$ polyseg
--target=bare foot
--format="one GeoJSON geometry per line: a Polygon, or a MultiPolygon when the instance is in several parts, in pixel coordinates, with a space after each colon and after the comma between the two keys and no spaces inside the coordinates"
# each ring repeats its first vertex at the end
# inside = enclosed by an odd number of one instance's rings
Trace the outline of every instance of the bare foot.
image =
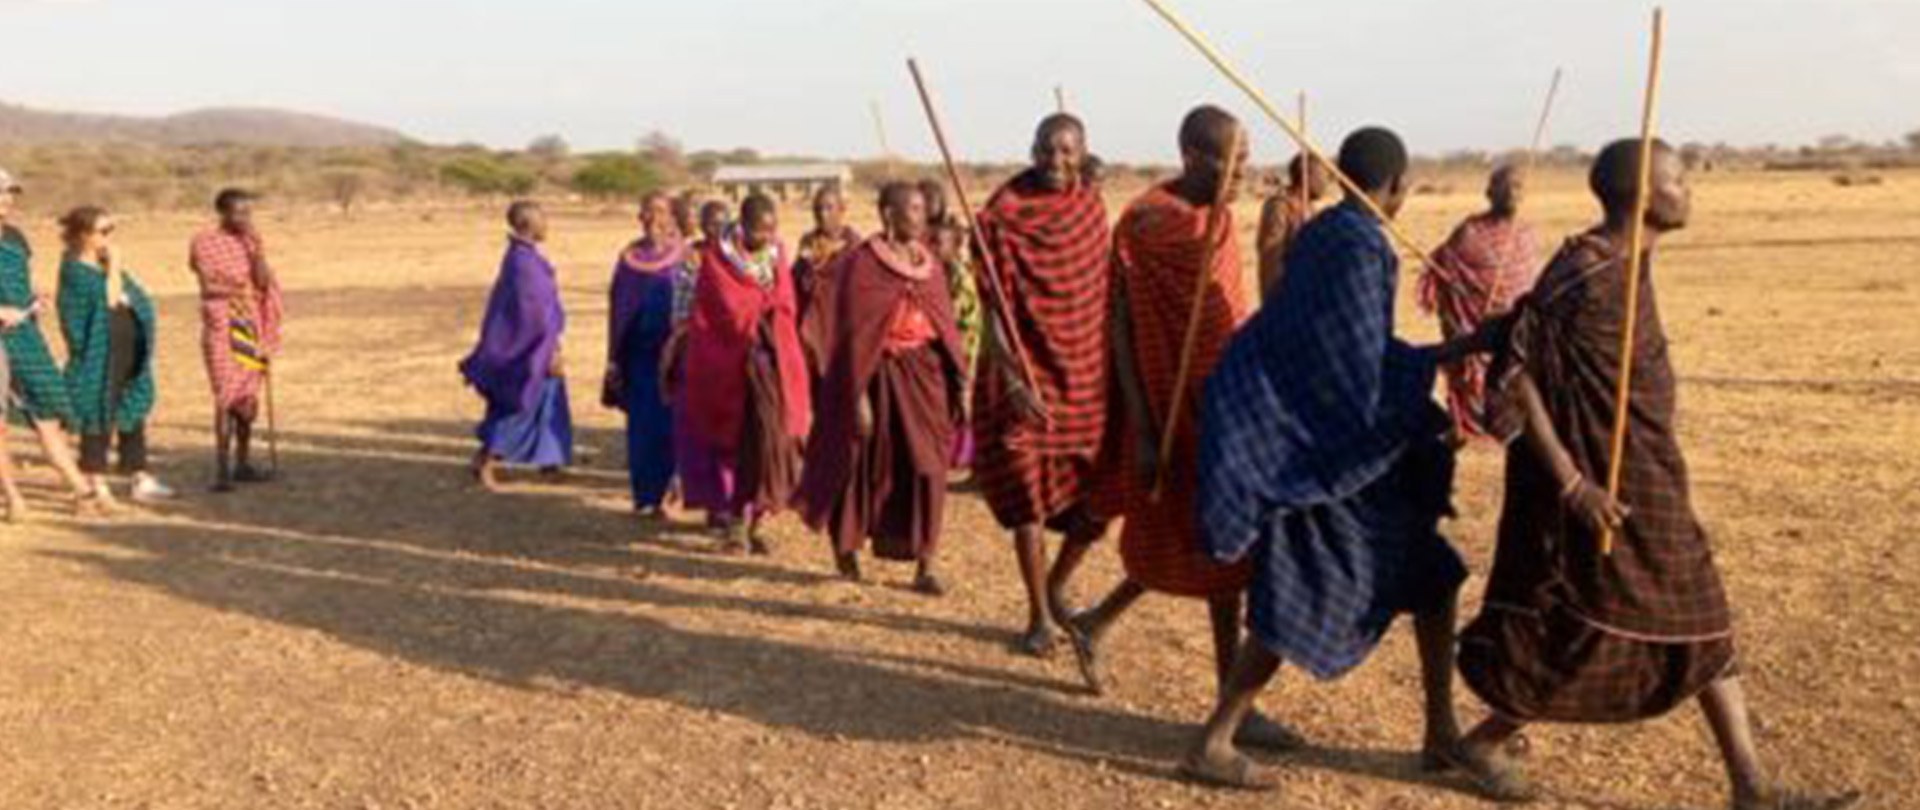
{"type": "Polygon", "coordinates": [[[471,466],[471,473],[475,481],[482,489],[490,492],[497,491],[500,485],[498,480],[497,465],[494,460],[484,453],[476,456],[471,466]]]}
{"type": "Polygon", "coordinates": [[[835,555],[836,570],[843,579],[852,583],[860,583],[863,579],[857,555],[849,552],[840,552],[835,555]]]}
{"type": "Polygon", "coordinates": [[[719,549],[721,553],[730,556],[744,556],[749,550],[750,527],[743,522],[737,522],[723,529],[721,543],[719,549]]]}
{"type": "Polygon", "coordinates": [[[917,576],[912,588],[916,593],[935,598],[944,597],[947,593],[946,585],[935,575],[930,573],[922,573],[917,576]]]}
{"type": "Polygon", "coordinates": [[[1773,787],[1760,795],[1736,800],[1731,805],[1734,810],[1844,810],[1857,804],[1863,796],[1858,790],[1850,790],[1835,794],[1804,793],[1783,788],[1773,787]]]}
{"type": "Polygon", "coordinates": [[[1040,622],[1029,627],[1016,646],[1021,653],[1032,657],[1044,659],[1051,656],[1058,643],[1059,634],[1055,626],[1048,622],[1040,622]]]}
{"type": "Polygon", "coordinates": [[[98,519],[112,517],[118,510],[117,503],[110,497],[101,497],[93,494],[77,495],[72,504],[72,510],[75,517],[83,519],[98,519]]]}
{"type": "Polygon", "coordinates": [[[1106,688],[1105,675],[1098,649],[1097,636],[1088,627],[1085,617],[1076,617],[1064,623],[1062,627],[1075,656],[1077,666],[1090,693],[1097,696],[1105,694],[1106,688]]]}
{"type": "Polygon", "coordinates": [[[1278,789],[1278,782],[1264,769],[1237,751],[1212,752],[1203,748],[1186,756],[1178,767],[1179,774],[1187,779],[1210,786],[1249,791],[1272,791],[1278,789]]]}
{"type": "Polygon", "coordinates": [[[1301,750],[1306,747],[1307,741],[1302,735],[1285,725],[1266,716],[1257,710],[1249,713],[1236,732],[1234,742],[1237,746],[1279,753],[1301,750]]]}
{"type": "Polygon", "coordinates": [[[1049,602],[1049,609],[1052,621],[1063,625],[1074,620],[1080,613],[1072,607],[1064,594],[1057,591],[1050,591],[1048,596],[1049,602]]]}
{"type": "Polygon", "coordinates": [[[1516,764],[1499,752],[1483,750],[1462,741],[1455,741],[1446,744],[1428,743],[1421,756],[1421,769],[1430,773],[1461,772],[1484,798],[1501,804],[1526,804],[1538,799],[1538,789],[1516,764]]]}

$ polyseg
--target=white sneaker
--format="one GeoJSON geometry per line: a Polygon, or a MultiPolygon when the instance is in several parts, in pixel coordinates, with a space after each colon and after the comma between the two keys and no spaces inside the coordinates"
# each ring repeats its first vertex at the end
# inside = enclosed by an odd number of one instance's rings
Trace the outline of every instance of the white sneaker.
{"type": "Polygon", "coordinates": [[[147,503],[170,500],[177,496],[175,490],[167,486],[151,475],[142,474],[136,476],[130,495],[133,501],[147,503]]]}

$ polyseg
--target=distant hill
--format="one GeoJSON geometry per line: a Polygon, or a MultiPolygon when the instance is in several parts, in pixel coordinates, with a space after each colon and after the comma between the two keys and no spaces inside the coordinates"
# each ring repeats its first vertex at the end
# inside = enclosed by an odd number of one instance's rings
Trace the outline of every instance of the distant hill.
{"type": "Polygon", "coordinates": [[[45,111],[0,102],[0,143],[125,142],[164,146],[233,144],[298,147],[342,147],[394,145],[410,139],[395,130],[317,115],[260,108],[219,108],[198,110],[160,117],[148,117],[45,111]]]}

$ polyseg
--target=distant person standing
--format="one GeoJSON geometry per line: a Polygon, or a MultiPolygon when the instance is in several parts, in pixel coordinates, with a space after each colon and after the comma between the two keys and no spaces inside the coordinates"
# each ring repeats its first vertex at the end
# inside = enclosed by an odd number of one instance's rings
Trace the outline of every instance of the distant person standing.
{"type": "MultiPolygon", "coordinates": [[[[1489,208],[1464,220],[1433,256],[1419,282],[1419,302],[1424,311],[1437,315],[1446,338],[1472,333],[1483,321],[1508,313],[1520,297],[1532,290],[1543,268],[1537,253],[1537,241],[1532,228],[1518,217],[1527,179],[1522,171],[1511,165],[1503,165],[1493,171],[1486,190],[1489,208]]],[[[1456,442],[1487,436],[1482,414],[1488,358],[1476,356],[1445,366],[1450,411],[1454,421],[1456,442]]]]}
{"type": "Polygon", "coordinates": [[[836,259],[860,243],[860,234],[846,223],[846,203],[843,193],[836,187],[827,187],[819,191],[813,198],[814,228],[802,237],[793,269],[795,288],[801,318],[803,322],[809,317],[813,303],[831,280],[827,274],[836,259]]]}
{"type": "Polygon", "coordinates": [[[200,284],[204,358],[215,401],[216,492],[230,492],[234,483],[257,483],[269,480],[270,475],[251,464],[252,431],[261,409],[261,396],[271,362],[278,353],[284,312],[281,288],[267,257],[264,242],[253,218],[254,194],[232,188],[221,191],[214,200],[219,224],[195,237],[190,246],[190,265],[200,284]]]}
{"type": "Polygon", "coordinates": [[[664,503],[674,476],[673,417],[663,385],[662,365],[667,344],[675,327],[674,308],[675,288],[689,260],[689,251],[673,218],[671,201],[663,192],[653,192],[643,199],[639,218],[644,234],[620,254],[610,286],[609,356],[602,404],[625,412],[629,474],[635,509],[650,520],[664,518],[664,503]]]}
{"type": "MultiPolygon", "coordinates": [[[[11,174],[0,168],[0,308],[25,315],[24,319],[7,318],[8,325],[0,335],[0,346],[4,346],[10,384],[0,389],[0,399],[9,399],[4,416],[22,418],[34,427],[48,461],[72,489],[76,512],[98,512],[100,501],[92,496],[91,486],[76,466],[63,423],[71,419],[72,404],[58,364],[54,361],[37,319],[48,308],[46,300],[36,295],[32,285],[30,262],[33,252],[24,235],[10,224],[17,196],[24,190],[11,174]]],[[[24,502],[12,499],[9,491],[10,517],[24,515],[24,502]]]]}
{"type": "MultiPolygon", "coordinates": [[[[962,392],[962,402],[971,402],[971,381],[975,378],[976,365],[983,339],[984,326],[982,305],[976,285],[976,273],[968,251],[969,231],[965,225],[950,216],[944,223],[929,226],[932,231],[933,251],[940,264],[948,289],[954,323],[961,340],[962,355],[959,359],[963,377],[969,381],[969,388],[962,392]]],[[[974,463],[977,448],[972,425],[968,422],[957,425],[950,466],[956,471],[969,471],[974,463]]]]}
{"type": "Polygon", "coordinates": [[[495,489],[499,464],[536,467],[551,473],[571,463],[573,435],[562,348],[565,320],[554,267],[540,251],[548,231],[546,215],[536,202],[520,200],[508,207],[507,219],[511,230],[508,246],[484,316],[478,346],[459,366],[464,378],[486,401],[488,411],[475,432],[481,444],[473,462],[473,474],[484,488],[495,489]]]}
{"type": "Polygon", "coordinates": [[[1325,196],[1330,180],[1324,166],[1302,154],[1295,157],[1288,165],[1287,174],[1288,182],[1268,198],[1263,206],[1257,237],[1260,291],[1264,303],[1275,295],[1284,272],[1285,256],[1300,231],[1315,214],[1315,205],[1325,196]]]}
{"type": "Polygon", "coordinates": [[[57,304],[69,358],[65,376],[74,407],[72,424],[81,436],[80,470],[90,478],[93,494],[106,507],[113,501],[107,478],[109,451],[118,443],[117,473],[132,477],[131,498],[142,503],[170,499],[176,494],[148,471],[146,421],[155,403],[154,357],[157,344],[157,317],[153,302],[136,277],[125,267],[111,241],[117,223],[107,211],[94,205],[71,210],[61,221],[66,252],[61,268],[57,304]]]}

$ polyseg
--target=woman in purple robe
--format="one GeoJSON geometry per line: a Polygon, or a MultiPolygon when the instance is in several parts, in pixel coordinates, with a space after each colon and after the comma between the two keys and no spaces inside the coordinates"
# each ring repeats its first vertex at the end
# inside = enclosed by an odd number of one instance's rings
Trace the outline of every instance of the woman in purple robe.
{"type": "Polygon", "coordinates": [[[475,431],[481,445],[472,466],[476,479],[489,490],[497,484],[496,467],[502,463],[556,470],[571,463],[573,435],[561,348],[565,320],[554,268],[537,247],[547,236],[546,217],[536,202],[516,201],[507,212],[512,235],[485,313],[478,346],[459,366],[464,379],[487,401],[487,414],[475,431]]]}
{"type": "Polygon", "coordinates": [[[648,519],[664,518],[664,505],[675,471],[673,413],[662,385],[663,353],[674,329],[675,286],[690,256],[674,218],[671,199],[660,191],[644,197],[639,216],[644,235],[622,252],[613,274],[610,296],[609,359],[602,399],[605,406],[625,411],[629,477],[635,509],[648,519]]]}

